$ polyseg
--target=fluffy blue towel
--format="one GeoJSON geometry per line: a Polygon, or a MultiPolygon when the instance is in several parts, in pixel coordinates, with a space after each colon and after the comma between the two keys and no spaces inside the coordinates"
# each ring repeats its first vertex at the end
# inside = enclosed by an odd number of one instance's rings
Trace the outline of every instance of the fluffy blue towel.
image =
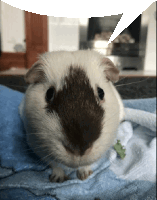
{"type": "Polygon", "coordinates": [[[92,168],[94,172],[89,178],[83,181],[76,179],[76,173],[73,169],[65,168],[66,173],[70,176],[71,179],[63,183],[49,183],[49,176],[52,170],[39,161],[41,160],[29,149],[26,140],[24,128],[18,112],[18,107],[23,97],[23,94],[0,85],[0,200],[7,200],[59,200],[92,200],[96,199],[105,200],[123,200],[156,199],[156,98],[135,100],[124,100],[126,116],[125,121],[119,126],[119,130],[117,132],[117,137],[126,148],[126,156],[123,160],[119,157],[112,146],[101,159],[92,165],[92,168]]]}

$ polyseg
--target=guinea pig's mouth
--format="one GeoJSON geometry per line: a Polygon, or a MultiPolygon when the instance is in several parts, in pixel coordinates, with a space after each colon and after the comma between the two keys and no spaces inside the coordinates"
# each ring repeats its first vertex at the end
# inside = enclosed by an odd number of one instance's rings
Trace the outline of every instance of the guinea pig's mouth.
{"type": "Polygon", "coordinates": [[[82,159],[80,156],[78,159],[78,157],[75,159],[71,158],[69,162],[69,160],[64,161],[66,160],[58,161],[68,167],[73,168],[84,167],[82,166],[90,165],[94,162],[96,161],[94,160],[90,161],[92,160],[82,159]]]}
{"type": "Polygon", "coordinates": [[[79,164],[81,163],[77,161],[73,162],[69,162],[64,160],[56,159],[54,160],[57,161],[59,163],[71,168],[78,168],[80,166],[84,166],[79,164]]]}
{"type": "Polygon", "coordinates": [[[75,162],[71,163],[65,163],[66,166],[72,168],[76,168],[81,167],[92,164],[93,163],[86,163],[88,162],[84,163],[78,162],[75,162]]]}

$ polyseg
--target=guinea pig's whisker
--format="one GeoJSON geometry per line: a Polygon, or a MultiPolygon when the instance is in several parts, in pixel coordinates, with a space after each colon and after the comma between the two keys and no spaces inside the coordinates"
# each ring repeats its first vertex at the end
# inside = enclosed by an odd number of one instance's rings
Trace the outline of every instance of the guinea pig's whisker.
{"type": "Polygon", "coordinates": [[[115,87],[124,86],[124,85],[128,85],[141,82],[145,81],[151,77],[149,77],[143,80],[130,83],[125,84],[115,85],[115,87]]]}
{"type": "Polygon", "coordinates": [[[45,167],[47,168],[50,165],[48,162],[48,161],[46,163],[44,162],[45,167]],[[46,164],[47,163],[47,164],[46,164]]]}
{"type": "Polygon", "coordinates": [[[52,161],[52,158],[50,156],[53,154],[50,154],[46,156],[41,158],[37,161],[37,164],[45,163],[49,163],[46,165],[46,167],[51,163],[49,162],[50,163],[47,162],[51,159],[52,161]]]}
{"type": "Polygon", "coordinates": [[[32,150],[41,149],[41,147],[43,152],[44,148],[43,150],[44,147],[46,150],[47,145],[43,146],[38,146],[34,148],[30,149],[32,148],[29,149],[32,150]]]}
{"type": "Polygon", "coordinates": [[[119,114],[119,110],[113,114],[106,122],[105,120],[105,123],[115,116],[117,115],[115,114],[119,114]]]}
{"type": "Polygon", "coordinates": [[[50,163],[50,159],[52,162],[52,159],[48,157],[44,159],[43,157],[41,160],[43,162],[48,164],[46,165],[47,167],[50,163]]]}
{"type": "Polygon", "coordinates": [[[105,128],[110,125],[115,124],[113,122],[109,124],[104,123],[103,126],[105,128]]]}
{"type": "Polygon", "coordinates": [[[38,163],[42,162],[46,163],[44,162],[48,163],[47,166],[49,166],[52,162],[53,160],[54,162],[57,161],[58,163],[62,163],[60,162],[55,158],[52,159],[51,155],[53,154],[50,154],[40,159],[41,161],[38,163]]]}
{"type": "MultiPolygon", "coordinates": [[[[45,148],[46,150],[47,146],[48,145],[39,145],[34,148],[26,147],[28,148],[21,150],[24,152],[29,152],[27,151],[32,150],[33,152],[34,149],[38,149],[42,148],[42,150],[45,150],[43,148],[45,148]]],[[[27,143],[26,142],[26,144],[27,144],[27,143]]]]}
{"type": "Polygon", "coordinates": [[[119,79],[117,83],[120,82],[120,81],[125,79],[129,77],[130,76],[126,76],[124,77],[120,79],[119,79]]]}
{"type": "Polygon", "coordinates": [[[46,168],[47,166],[48,168],[49,164],[45,164],[48,162],[41,159],[40,159],[35,163],[39,165],[42,164],[44,164],[46,168]]]}
{"type": "Polygon", "coordinates": [[[44,157],[41,158],[44,160],[47,158],[52,156],[54,154],[52,153],[49,154],[44,157]]]}
{"type": "MultiPolygon", "coordinates": [[[[109,125],[111,125],[107,123],[107,125],[104,121],[103,126],[104,128],[108,126],[109,125]]],[[[113,122],[112,124],[114,124],[113,122]]]]}

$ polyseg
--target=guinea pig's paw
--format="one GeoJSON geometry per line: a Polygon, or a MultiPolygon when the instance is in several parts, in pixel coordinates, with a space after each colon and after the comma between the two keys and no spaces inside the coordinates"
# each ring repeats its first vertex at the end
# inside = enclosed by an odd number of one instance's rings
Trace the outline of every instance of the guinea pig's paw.
{"type": "Polygon", "coordinates": [[[93,172],[89,166],[85,167],[83,167],[77,170],[77,175],[78,179],[83,180],[87,179],[89,175],[90,176],[93,172]]]}
{"type": "Polygon", "coordinates": [[[65,175],[65,174],[62,168],[58,167],[57,168],[53,168],[53,171],[49,178],[50,182],[54,182],[61,183],[67,180],[69,180],[69,177],[65,175]]]}

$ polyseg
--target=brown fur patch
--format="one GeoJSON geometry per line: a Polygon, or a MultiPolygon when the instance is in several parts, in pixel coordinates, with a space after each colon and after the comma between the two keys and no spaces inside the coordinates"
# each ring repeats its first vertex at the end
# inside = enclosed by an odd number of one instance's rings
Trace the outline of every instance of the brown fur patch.
{"type": "Polygon", "coordinates": [[[106,75],[106,78],[111,81],[113,82],[117,82],[119,79],[119,71],[115,66],[113,62],[109,59],[107,58],[105,58],[103,59],[101,64],[106,66],[106,69],[104,70],[106,75]]]}
{"type": "Polygon", "coordinates": [[[76,155],[84,155],[86,150],[90,148],[95,140],[97,140],[101,133],[102,127],[102,122],[104,111],[101,106],[97,104],[95,95],[93,90],[85,73],[82,69],[70,67],[69,74],[65,79],[65,85],[61,91],[58,91],[54,98],[52,103],[48,103],[47,107],[48,111],[53,113],[53,110],[56,111],[60,118],[63,129],[63,133],[66,135],[67,141],[65,147],[67,150],[76,155]]]}
{"type": "Polygon", "coordinates": [[[26,73],[25,78],[25,80],[27,84],[38,83],[44,82],[45,80],[46,75],[45,74],[42,68],[41,63],[37,62],[29,69],[30,70],[26,73]]]}

